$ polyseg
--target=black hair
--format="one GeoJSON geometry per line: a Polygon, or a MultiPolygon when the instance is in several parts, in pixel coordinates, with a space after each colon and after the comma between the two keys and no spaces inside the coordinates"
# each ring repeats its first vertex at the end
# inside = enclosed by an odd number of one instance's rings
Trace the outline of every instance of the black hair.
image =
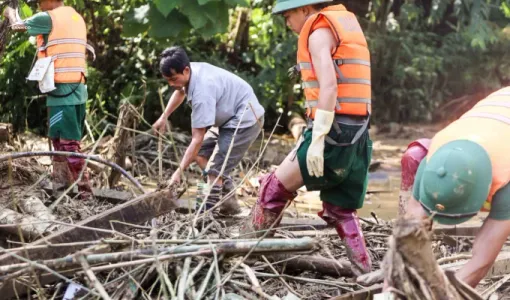
{"type": "Polygon", "coordinates": [[[160,71],[164,76],[169,77],[173,76],[171,71],[172,69],[176,73],[182,74],[185,68],[190,66],[190,61],[188,56],[185,50],[181,47],[177,46],[172,47],[168,48],[163,51],[160,56],[160,71]]]}

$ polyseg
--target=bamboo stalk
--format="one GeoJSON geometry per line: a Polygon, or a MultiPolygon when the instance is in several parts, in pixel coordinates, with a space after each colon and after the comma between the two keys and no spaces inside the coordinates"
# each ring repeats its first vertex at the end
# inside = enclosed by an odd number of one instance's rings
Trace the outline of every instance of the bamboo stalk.
{"type": "MultiPolygon", "coordinates": [[[[315,243],[313,239],[309,238],[300,238],[302,239],[286,240],[278,239],[264,240],[257,244],[257,241],[246,242],[230,241],[219,244],[213,246],[218,253],[225,254],[234,254],[245,253],[252,250],[256,253],[264,252],[293,251],[303,251],[312,249],[315,243]]],[[[144,258],[149,255],[174,254],[193,254],[198,252],[208,256],[212,255],[211,246],[193,245],[187,246],[165,247],[156,249],[157,253],[154,253],[155,249],[151,248],[142,249],[131,251],[100,254],[92,254],[84,256],[88,263],[92,264],[109,263],[144,258]]],[[[50,260],[42,261],[41,264],[51,267],[58,268],[64,268],[77,264],[73,255],[69,255],[62,258],[50,260]]],[[[17,271],[30,265],[29,263],[20,263],[16,264],[0,266],[0,274],[5,274],[17,271]]]]}
{"type": "Polygon", "coordinates": [[[78,258],[78,260],[82,266],[90,282],[99,293],[103,299],[108,300],[112,300],[106,292],[104,288],[95,275],[90,269],[90,265],[88,263],[81,254],[78,258]]]}

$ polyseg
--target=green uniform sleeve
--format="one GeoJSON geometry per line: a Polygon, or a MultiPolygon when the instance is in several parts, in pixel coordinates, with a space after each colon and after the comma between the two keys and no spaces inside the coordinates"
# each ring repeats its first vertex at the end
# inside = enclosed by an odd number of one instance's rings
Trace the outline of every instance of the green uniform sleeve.
{"type": "Polygon", "coordinates": [[[425,170],[426,162],[426,158],[424,158],[421,162],[417,170],[413,187],[413,195],[414,199],[419,200],[419,196],[420,192],[419,187],[420,187],[420,183],[422,176],[424,168],[425,170]]]}
{"type": "Polygon", "coordinates": [[[24,22],[27,28],[27,32],[30,36],[34,36],[42,34],[44,35],[50,33],[52,29],[52,21],[50,15],[46,12],[41,12],[36,14],[31,17],[24,20],[24,22]]]}
{"type": "Polygon", "coordinates": [[[510,184],[508,184],[501,189],[497,191],[493,198],[491,205],[491,209],[488,217],[495,220],[510,220],[510,184]]]}

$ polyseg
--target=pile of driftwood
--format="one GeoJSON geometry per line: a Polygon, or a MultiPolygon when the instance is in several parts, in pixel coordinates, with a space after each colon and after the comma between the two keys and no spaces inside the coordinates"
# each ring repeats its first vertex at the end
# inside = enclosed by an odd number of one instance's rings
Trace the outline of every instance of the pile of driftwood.
{"type": "MultiPolygon", "coordinates": [[[[357,284],[353,281],[349,263],[344,259],[345,253],[337,238],[321,237],[317,231],[279,231],[275,239],[245,240],[237,234],[238,220],[230,218],[224,219],[215,218],[210,214],[184,213],[186,205],[178,202],[179,194],[170,187],[159,191],[143,195],[76,224],[61,224],[61,229],[33,243],[2,250],[4,254],[0,258],[1,293],[7,297],[35,293],[41,298],[54,296],[60,298],[67,292],[80,291],[92,298],[98,295],[105,299],[165,299],[252,299],[302,299],[317,295],[321,298],[336,296],[356,290],[357,284]],[[159,218],[151,217],[161,213],[159,218]],[[302,237],[289,238],[293,235],[302,237]]],[[[299,226],[286,225],[288,230],[299,226]]]]}
{"type": "Polygon", "coordinates": [[[367,299],[381,292],[384,279],[393,299],[479,299],[481,293],[485,298],[506,289],[507,267],[510,263],[510,254],[501,253],[489,275],[494,281],[486,281],[479,294],[456,280],[448,270],[457,270],[468,258],[476,228],[434,228],[417,220],[399,219],[394,226],[377,218],[361,220],[375,272],[355,278],[342,243],[333,229],[328,228],[322,220],[284,218],[273,239],[246,240],[239,236],[239,225],[245,217],[220,217],[210,212],[198,213],[193,199],[179,199],[184,191],[174,186],[165,186],[165,169],[171,171],[189,142],[189,137],[175,132],[160,136],[137,130],[138,123],[143,121],[138,110],[129,104],[122,104],[113,137],[104,139],[103,134],[96,140],[89,134],[93,144],[83,149],[95,158],[87,162],[94,172],[96,201],[81,202],[75,198],[77,191],[73,188],[56,195],[42,180],[47,171],[38,169],[37,163],[29,159],[1,160],[0,167],[7,175],[0,182],[8,193],[3,193],[5,201],[0,219],[0,231],[11,234],[0,250],[0,293],[3,299],[35,297],[41,299],[210,299],[367,299]],[[148,192],[139,182],[144,176],[159,183],[157,191],[148,192]],[[121,174],[127,178],[123,185],[126,191],[105,189],[107,185],[118,188],[121,174]],[[107,165],[120,167],[112,169],[102,166],[106,160],[107,165]],[[18,182],[26,185],[16,190],[18,182]]]}

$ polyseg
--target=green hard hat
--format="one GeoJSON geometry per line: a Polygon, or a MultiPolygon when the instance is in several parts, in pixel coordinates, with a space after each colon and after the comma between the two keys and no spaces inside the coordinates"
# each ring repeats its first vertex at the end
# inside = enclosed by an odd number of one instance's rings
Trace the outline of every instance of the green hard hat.
{"type": "Polygon", "coordinates": [[[418,188],[420,202],[422,206],[429,215],[435,213],[434,219],[442,224],[453,225],[462,223],[470,219],[478,213],[487,199],[492,181],[492,168],[491,161],[486,151],[477,143],[467,140],[455,140],[440,147],[427,161],[423,161],[417,176],[421,176],[418,188]]]}
{"type": "Polygon", "coordinates": [[[320,3],[331,2],[334,0],[276,0],[276,3],[272,11],[273,14],[279,14],[285,11],[309,5],[319,4],[320,3]]]}

